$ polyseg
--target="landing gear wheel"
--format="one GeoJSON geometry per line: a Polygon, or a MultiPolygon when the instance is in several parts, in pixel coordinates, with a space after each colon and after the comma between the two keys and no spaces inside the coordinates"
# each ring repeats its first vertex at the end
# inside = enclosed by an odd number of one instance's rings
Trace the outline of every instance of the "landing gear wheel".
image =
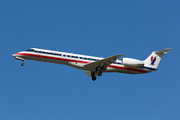
{"type": "Polygon", "coordinates": [[[100,72],[99,70],[98,76],[101,76],[102,74],[101,70],[100,72]]]}
{"type": "Polygon", "coordinates": [[[22,63],[21,65],[24,66],[26,64],[22,63]]]}
{"type": "Polygon", "coordinates": [[[93,76],[92,79],[94,82],[96,80],[96,76],[93,76]]]}

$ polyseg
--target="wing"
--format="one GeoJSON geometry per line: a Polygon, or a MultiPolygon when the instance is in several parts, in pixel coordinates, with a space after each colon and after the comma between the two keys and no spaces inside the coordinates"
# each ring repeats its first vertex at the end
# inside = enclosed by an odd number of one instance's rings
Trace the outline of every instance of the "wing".
{"type": "Polygon", "coordinates": [[[111,64],[116,61],[116,59],[122,56],[121,54],[117,54],[117,55],[112,56],[98,61],[90,63],[85,65],[84,68],[91,69],[92,70],[96,70],[97,67],[101,67],[102,70],[106,70],[107,67],[111,64]]]}

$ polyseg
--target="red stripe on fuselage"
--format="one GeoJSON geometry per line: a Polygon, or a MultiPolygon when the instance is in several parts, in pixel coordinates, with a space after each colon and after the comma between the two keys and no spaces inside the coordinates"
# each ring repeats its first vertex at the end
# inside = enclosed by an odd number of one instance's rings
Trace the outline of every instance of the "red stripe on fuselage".
{"type": "Polygon", "coordinates": [[[128,68],[118,66],[110,65],[111,66],[107,66],[110,67],[120,69],[128,70],[133,71],[144,73],[148,73],[148,71],[140,70],[141,69],[128,68]]]}
{"type": "MultiPolygon", "coordinates": [[[[13,55],[21,55],[28,56],[39,57],[49,59],[59,60],[73,62],[82,63],[86,64],[91,62],[80,61],[78,60],[74,60],[62,58],[53,57],[42,55],[33,54],[27,53],[16,53],[13,55]]],[[[144,73],[148,73],[148,71],[141,70],[139,69],[130,68],[120,67],[122,66],[109,65],[108,67],[114,68],[127,70],[139,72],[144,73]]]]}

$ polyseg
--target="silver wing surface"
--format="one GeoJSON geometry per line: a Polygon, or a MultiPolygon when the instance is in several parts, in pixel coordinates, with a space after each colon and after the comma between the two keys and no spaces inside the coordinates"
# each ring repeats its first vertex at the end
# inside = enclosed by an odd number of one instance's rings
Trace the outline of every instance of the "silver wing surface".
{"type": "Polygon", "coordinates": [[[86,64],[85,66],[84,64],[84,68],[91,71],[96,71],[97,67],[100,67],[102,71],[103,70],[107,70],[105,69],[111,64],[117,60],[117,58],[121,57],[122,55],[123,54],[118,54],[113,56],[112,56],[98,61],[86,64]]]}

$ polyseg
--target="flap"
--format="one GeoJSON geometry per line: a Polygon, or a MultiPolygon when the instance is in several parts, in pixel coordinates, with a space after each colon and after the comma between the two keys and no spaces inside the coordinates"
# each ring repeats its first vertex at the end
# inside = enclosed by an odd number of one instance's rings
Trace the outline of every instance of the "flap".
{"type": "Polygon", "coordinates": [[[87,76],[91,77],[91,71],[82,70],[86,73],[87,76]]]}

